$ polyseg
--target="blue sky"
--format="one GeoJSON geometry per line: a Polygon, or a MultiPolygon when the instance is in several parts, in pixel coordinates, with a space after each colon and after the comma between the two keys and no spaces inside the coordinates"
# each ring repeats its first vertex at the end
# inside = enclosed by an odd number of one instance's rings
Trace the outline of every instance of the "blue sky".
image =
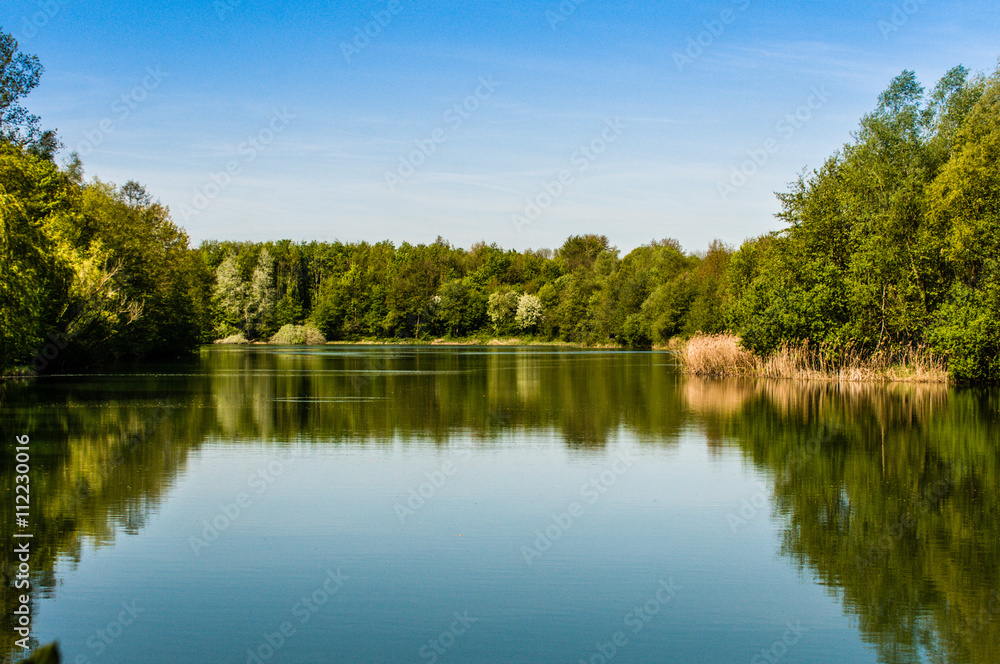
{"type": "Polygon", "coordinates": [[[675,237],[689,250],[702,250],[715,237],[732,244],[781,226],[774,192],[784,190],[803,168],[816,168],[842,144],[894,75],[912,68],[928,88],[954,64],[991,73],[1000,57],[1000,7],[994,2],[901,1],[805,3],[753,0],[725,0],[702,3],[559,1],[519,2],[326,2],[251,0],[164,0],[156,3],[73,0],[6,0],[0,10],[0,27],[18,38],[22,51],[40,56],[46,74],[25,103],[83,157],[87,176],[120,183],[135,178],[167,206],[195,243],[211,239],[431,242],[439,235],[465,248],[480,240],[514,249],[557,247],[571,234],[602,233],[624,251],[658,238],[675,237]]]}

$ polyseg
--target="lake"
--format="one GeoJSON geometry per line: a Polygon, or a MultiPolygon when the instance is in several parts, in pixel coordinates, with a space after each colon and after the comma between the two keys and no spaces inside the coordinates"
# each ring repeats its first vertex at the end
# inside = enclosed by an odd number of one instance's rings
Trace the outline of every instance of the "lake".
{"type": "MultiPolygon", "coordinates": [[[[161,662],[567,663],[648,662],[706,663],[995,662],[1000,651],[1000,392],[996,389],[699,379],[680,375],[670,354],[545,347],[348,346],[296,347],[206,347],[193,359],[49,377],[3,386],[4,493],[15,495],[15,436],[29,435],[31,509],[26,528],[8,508],[0,519],[5,543],[29,532],[32,637],[43,644],[58,639],[68,663],[161,662]]],[[[4,661],[16,648],[16,559],[5,557],[4,661]]]]}

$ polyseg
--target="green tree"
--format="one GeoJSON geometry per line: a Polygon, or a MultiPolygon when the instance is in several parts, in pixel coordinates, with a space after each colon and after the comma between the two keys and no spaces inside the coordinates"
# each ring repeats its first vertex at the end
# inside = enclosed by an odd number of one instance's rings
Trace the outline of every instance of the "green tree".
{"type": "Polygon", "coordinates": [[[481,291],[468,279],[453,279],[442,284],[438,292],[437,313],[446,333],[452,336],[460,336],[469,334],[478,329],[483,325],[486,319],[487,299],[481,291]]]}
{"type": "Polygon", "coordinates": [[[253,272],[250,284],[246,309],[246,320],[247,330],[251,331],[253,338],[265,338],[270,336],[275,330],[276,287],[274,281],[274,273],[275,261],[266,245],[260,253],[257,264],[253,272]]]}
{"type": "Polygon", "coordinates": [[[246,327],[244,315],[247,306],[248,292],[248,287],[240,274],[235,255],[231,253],[226,255],[222,262],[215,271],[215,284],[213,290],[212,302],[214,307],[214,325],[215,335],[220,338],[239,332],[248,335],[249,331],[246,327]]]}
{"type": "Polygon", "coordinates": [[[969,81],[965,69],[957,67],[948,72],[928,95],[909,70],[896,77],[882,94],[875,110],[862,118],[855,138],[814,173],[803,175],[781,199],[786,230],[748,242],[731,258],[721,289],[725,315],[749,348],[766,353],[786,342],[808,340],[818,343],[832,359],[847,345],[871,353],[934,342],[949,355],[993,348],[989,290],[971,275],[989,273],[997,247],[990,238],[995,235],[995,203],[990,202],[997,170],[991,139],[996,126],[996,109],[986,92],[992,84],[981,79],[969,81]],[[943,320],[961,318],[975,340],[961,341],[958,327],[947,330],[943,320]]]}
{"type": "Polygon", "coordinates": [[[1000,71],[985,81],[977,81],[977,98],[953,131],[951,156],[929,188],[930,222],[942,241],[941,251],[946,261],[947,271],[954,275],[954,280],[935,316],[929,336],[935,348],[947,356],[953,373],[958,379],[991,380],[1000,379],[1000,71]]]}
{"type": "Polygon", "coordinates": [[[6,368],[17,362],[27,361],[39,350],[48,334],[65,331],[58,327],[59,319],[64,315],[72,277],[70,249],[54,230],[67,224],[66,219],[74,214],[72,186],[51,162],[32,155],[15,145],[0,142],[0,281],[0,368],[6,368]]]}
{"type": "Polygon", "coordinates": [[[508,334],[513,330],[519,303],[518,293],[512,289],[505,291],[498,291],[491,293],[488,299],[487,313],[493,328],[494,335],[508,334]]]}
{"type": "Polygon", "coordinates": [[[43,68],[36,56],[23,54],[19,51],[17,42],[12,35],[0,31],[0,142],[8,142],[25,148],[33,154],[51,160],[59,146],[54,130],[41,130],[39,117],[31,113],[20,103],[21,99],[29,94],[39,83],[43,68]]]}

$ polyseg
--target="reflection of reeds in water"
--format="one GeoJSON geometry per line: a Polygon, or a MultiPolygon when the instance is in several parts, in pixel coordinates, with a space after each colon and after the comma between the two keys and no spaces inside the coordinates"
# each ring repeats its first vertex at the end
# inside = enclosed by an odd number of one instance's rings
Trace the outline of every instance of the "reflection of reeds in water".
{"type": "Polygon", "coordinates": [[[948,381],[948,373],[944,362],[925,349],[910,348],[866,354],[855,348],[848,348],[839,352],[835,358],[807,342],[784,345],[764,358],[739,346],[739,338],[731,334],[696,335],[686,343],[680,355],[685,371],[690,374],[709,376],[753,376],[841,382],[897,382],[944,383],[948,381]]]}
{"type": "Polygon", "coordinates": [[[940,383],[890,383],[815,381],[807,382],[767,379],[689,376],[681,390],[687,404],[692,411],[704,415],[727,416],[738,415],[750,402],[765,402],[782,416],[808,421],[810,414],[829,414],[834,412],[873,413],[882,423],[927,422],[931,413],[945,405],[948,394],[947,385],[940,383]]]}
{"type": "Polygon", "coordinates": [[[704,414],[733,415],[739,413],[746,403],[756,392],[753,381],[733,378],[705,378],[698,376],[691,376],[683,385],[682,393],[689,408],[698,413],[704,414]]]}

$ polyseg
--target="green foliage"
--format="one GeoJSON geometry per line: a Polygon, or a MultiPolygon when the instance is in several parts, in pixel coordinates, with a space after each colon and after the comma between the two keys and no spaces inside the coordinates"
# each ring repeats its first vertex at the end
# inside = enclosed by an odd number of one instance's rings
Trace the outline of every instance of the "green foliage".
{"type": "Polygon", "coordinates": [[[0,143],[0,253],[5,267],[0,275],[0,366],[5,368],[26,363],[39,371],[61,365],[115,357],[139,357],[187,351],[203,341],[209,319],[207,286],[208,275],[199,252],[189,250],[186,235],[171,222],[165,208],[151,201],[137,183],[125,191],[98,181],[82,186],[47,159],[10,143],[0,143]],[[44,346],[52,338],[60,339],[58,356],[39,357],[44,346]]]}
{"type": "Polygon", "coordinates": [[[647,348],[652,345],[653,340],[649,330],[649,326],[640,314],[631,314],[625,321],[621,337],[622,343],[626,346],[634,348],[647,348]]]}
{"type": "Polygon", "coordinates": [[[566,266],[569,272],[576,273],[588,270],[602,253],[612,249],[606,236],[589,234],[582,236],[572,236],[568,238],[558,252],[557,256],[566,266]]]}
{"type": "Polygon", "coordinates": [[[326,339],[320,331],[310,326],[305,326],[286,324],[279,329],[269,340],[269,344],[286,345],[316,345],[326,343],[326,339]]]}
{"type": "Polygon", "coordinates": [[[439,239],[431,245],[390,244],[294,243],[288,241],[261,243],[205,242],[201,248],[203,259],[216,276],[213,292],[213,327],[218,338],[241,331],[249,338],[261,338],[256,320],[269,320],[279,326],[307,321],[330,339],[399,338],[486,335],[504,336],[523,333],[581,343],[614,343],[645,346],[688,331],[721,329],[724,325],[725,269],[732,251],[716,241],[703,256],[686,255],[674,239],[639,247],[622,260],[602,236],[570,237],[563,249],[514,252],[480,242],[467,251],[439,239]],[[259,294],[267,282],[277,300],[271,315],[253,314],[263,309],[250,303],[256,273],[259,294]],[[273,264],[273,281],[267,281],[260,261],[273,264]],[[627,334],[624,327],[631,316],[638,316],[627,334]]]}
{"type": "Polygon", "coordinates": [[[720,241],[714,240],[706,253],[692,273],[691,300],[682,333],[687,336],[697,333],[716,334],[726,330],[724,318],[723,303],[727,300],[725,290],[725,276],[732,250],[720,241]]]}
{"type": "Polygon", "coordinates": [[[933,347],[949,359],[949,370],[956,379],[979,381],[995,379],[1000,375],[1000,283],[993,279],[987,287],[974,290],[963,284],[956,284],[948,301],[938,309],[928,336],[933,347]]]}
{"type": "Polygon", "coordinates": [[[880,96],[875,110],[861,118],[855,137],[814,172],[802,175],[780,198],[785,230],[745,241],[736,252],[716,240],[704,254],[686,254],[675,240],[654,241],[621,256],[604,235],[573,235],[559,249],[517,252],[481,242],[465,251],[439,237],[432,244],[248,242],[205,242],[197,252],[189,249],[186,235],[140,184],[85,183],[79,157],[73,154],[62,171],[50,159],[57,142],[19,102],[37,83],[42,70],[36,58],[19,53],[14,39],[0,32],[0,299],[0,366],[32,362],[51,335],[69,338],[73,350],[60,353],[59,362],[183,352],[206,340],[240,334],[249,339],[267,339],[280,329],[308,324],[332,340],[527,333],[579,343],[644,346],[698,333],[735,332],[749,349],[766,354],[789,342],[810,341],[831,359],[847,349],[869,354],[927,345],[947,359],[955,379],[999,380],[1000,295],[1000,73],[972,78],[962,66],[952,69],[927,93],[911,71],[900,73],[880,96]]]}
{"type": "Polygon", "coordinates": [[[66,234],[72,237],[79,306],[87,314],[69,322],[71,334],[80,350],[92,358],[121,357],[139,357],[190,350],[204,340],[209,313],[207,281],[209,277],[200,254],[189,249],[187,235],[171,221],[167,209],[152,201],[140,185],[119,189],[111,185],[96,181],[82,188],[79,204],[82,215],[66,234]]]}
{"type": "Polygon", "coordinates": [[[854,139],[819,170],[800,178],[787,193],[779,195],[788,229],[746,242],[732,258],[720,285],[728,294],[704,297],[703,302],[725,301],[724,317],[749,349],[765,354],[790,341],[811,340],[832,355],[849,346],[867,353],[929,344],[948,358],[951,374],[958,379],[1000,379],[994,357],[998,317],[994,288],[1000,228],[1000,76],[969,80],[965,69],[956,66],[927,95],[909,70],[892,81],[872,113],[863,117],[854,139]]]}
{"type": "Polygon", "coordinates": [[[494,334],[499,335],[511,334],[515,325],[515,319],[518,309],[519,300],[518,293],[512,289],[503,292],[499,291],[491,293],[488,299],[487,314],[493,327],[494,334]]]}
{"type": "Polygon", "coordinates": [[[215,271],[215,284],[213,288],[212,300],[215,334],[219,337],[225,337],[238,331],[243,335],[244,311],[246,307],[248,286],[241,278],[235,255],[229,254],[218,266],[215,271]]]}
{"type": "Polygon", "coordinates": [[[273,331],[277,296],[274,280],[275,260],[266,246],[261,251],[258,261],[251,278],[249,293],[245,314],[246,330],[255,336],[266,337],[273,331]]]}
{"type": "Polygon", "coordinates": [[[71,274],[70,256],[59,237],[68,217],[73,214],[73,192],[70,184],[50,161],[31,156],[17,146],[0,142],[0,261],[3,265],[0,278],[0,369],[16,362],[29,360],[42,343],[47,334],[56,331],[55,324],[62,315],[63,304],[69,296],[71,274]]]}
{"type": "Polygon", "coordinates": [[[0,142],[12,144],[23,148],[30,153],[50,161],[60,145],[53,130],[41,130],[39,117],[30,113],[19,101],[23,97],[27,96],[39,83],[43,69],[37,57],[21,53],[18,49],[18,44],[11,34],[0,32],[0,142]]]}
{"type": "Polygon", "coordinates": [[[484,295],[473,283],[469,278],[464,279],[454,279],[442,284],[437,295],[437,318],[445,334],[453,336],[462,336],[470,334],[480,328],[484,323],[487,317],[487,299],[484,295]]]}
{"type": "Polygon", "coordinates": [[[0,31],[0,256],[3,260],[0,284],[0,370],[27,363],[38,372],[55,366],[118,357],[138,357],[185,352],[205,340],[210,314],[208,303],[209,275],[200,253],[189,249],[187,236],[171,222],[168,212],[134,180],[119,188],[99,181],[84,184],[82,163],[74,153],[62,171],[51,161],[59,145],[53,131],[42,131],[39,119],[19,103],[38,83],[43,69],[35,57],[19,53],[15,39],[0,31]]]}

